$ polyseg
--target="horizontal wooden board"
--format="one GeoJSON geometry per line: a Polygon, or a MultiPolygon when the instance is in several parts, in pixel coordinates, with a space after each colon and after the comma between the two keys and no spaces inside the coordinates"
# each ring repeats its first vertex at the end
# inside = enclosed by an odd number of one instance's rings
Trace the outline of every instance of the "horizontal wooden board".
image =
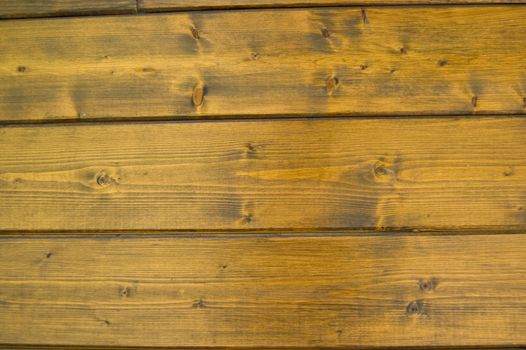
{"type": "Polygon", "coordinates": [[[73,119],[158,118],[307,115],[363,115],[525,113],[526,103],[526,33],[522,25],[526,22],[526,6],[470,6],[396,7],[302,9],[200,12],[157,15],[10,21],[0,22],[0,121],[25,121],[73,119]]]}
{"type": "Polygon", "coordinates": [[[3,126],[0,132],[0,230],[255,230],[373,229],[513,229],[526,227],[526,118],[503,118],[474,119],[433,118],[383,119],[332,119],[244,121],[72,124],[32,126],[3,126]]]}
{"type": "MultiPolygon", "coordinates": [[[[76,15],[115,14],[132,13],[137,13],[137,7],[136,0],[36,0],[2,0],[0,8],[0,19],[5,18],[21,18],[76,15]]],[[[10,38],[4,38],[7,40],[10,38]]]]}
{"type": "Polygon", "coordinates": [[[248,8],[285,7],[302,7],[307,6],[311,7],[320,6],[342,6],[365,5],[412,5],[461,4],[523,4],[526,0],[138,0],[139,9],[152,12],[161,11],[196,10],[213,9],[248,8]]]}
{"type": "Polygon", "coordinates": [[[526,346],[526,235],[501,234],[481,236],[315,237],[224,236],[200,238],[196,236],[160,238],[3,238],[0,242],[0,344],[208,347],[274,347],[454,346],[526,346]]]}

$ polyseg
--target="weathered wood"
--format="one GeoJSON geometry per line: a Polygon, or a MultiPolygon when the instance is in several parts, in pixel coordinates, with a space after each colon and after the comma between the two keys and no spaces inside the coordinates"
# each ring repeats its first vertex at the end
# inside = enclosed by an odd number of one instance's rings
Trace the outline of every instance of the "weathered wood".
{"type": "Polygon", "coordinates": [[[359,8],[197,12],[162,15],[56,19],[41,21],[0,21],[0,121],[14,121],[101,118],[160,118],[305,115],[364,115],[524,113],[526,104],[526,34],[523,25],[526,21],[526,6],[441,6],[437,7],[401,7],[359,8]]]}
{"type": "Polygon", "coordinates": [[[330,120],[326,119],[254,121],[123,123],[4,126],[0,131],[0,230],[237,230],[394,229],[518,229],[526,226],[526,118],[496,118],[468,119],[436,118],[330,120]]]}
{"type": "Polygon", "coordinates": [[[0,18],[21,18],[42,17],[55,16],[78,15],[120,14],[131,13],[137,13],[137,7],[136,0],[36,0],[1,0],[0,11],[0,18]]]}
{"type": "Polygon", "coordinates": [[[525,0],[138,0],[139,9],[149,12],[186,10],[220,9],[243,8],[299,7],[307,6],[311,7],[322,6],[336,6],[371,5],[416,5],[457,4],[524,4],[525,0]]]}
{"type": "Polygon", "coordinates": [[[264,346],[337,347],[390,346],[517,346],[526,344],[526,234],[508,235],[502,234],[480,236],[364,237],[249,237],[243,236],[144,238],[2,238],[0,246],[0,343],[51,345],[249,347],[264,346]]]}

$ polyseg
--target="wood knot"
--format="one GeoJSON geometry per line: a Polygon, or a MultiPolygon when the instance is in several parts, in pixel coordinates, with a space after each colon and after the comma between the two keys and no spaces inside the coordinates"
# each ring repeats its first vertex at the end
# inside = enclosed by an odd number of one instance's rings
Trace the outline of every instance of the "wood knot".
{"type": "Polygon", "coordinates": [[[438,284],[438,280],[434,278],[427,280],[420,280],[418,283],[420,290],[424,291],[425,292],[430,292],[435,290],[438,284]]]}
{"type": "Polygon", "coordinates": [[[406,310],[407,314],[412,315],[419,315],[423,314],[424,310],[424,304],[422,300],[417,300],[412,302],[407,305],[406,310]]]}
{"type": "Polygon", "coordinates": [[[242,219],[242,223],[246,224],[250,224],[253,220],[253,218],[252,214],[246,214],[244,215],[243,215],[242,219]]]}
{"type": "Polygon", "coordinates": [[[47,260],[48,259],[52,257],[53,253],[52,252],[48,252],[46,255],[47,260]]]}
{"type": "Polygon", "coordinates": [[[364,64],[360,65],[360,67],[361,70],[365,70],[369,67],[368,66],[367,64],[364,64]]]}
{"type": "Polygon", "coordinates": [[[258,151],[264,147],[264,145],[260,145],[249,142],[245,144],[244,149],[244,157],[248,159],[258,158],[258,151]]]}
{"type": "Polygon", "coordinates": [[[407,54],[407,49],[405,47],[401,47],[399,50],[402,55],[407,54]]]}
{"type": "Polygon", "coordinates": [[[192,305],[192,308],[205,308],[206,306],[205,302],[203,301],[205,300],[199,299],[197,300],[195,300],[192,305]]]}
{"type": "Polygon", "coordinates": [[[331,34],[330,35],[330,31],[326,28],[322,28],[321,31],[322,36],[325,38],[329,38],[331,34]]]}
{"type": "Polygon", "coordinates": [[[376,162],[373,168],[374,175],[378,177],[382,177],[387,175],[389,174],[389,170],[385,167],[384,163],[380,162],[376,162]]]}
{"type": "Polygon", "coordinates": [[[204,101],[205,90],[205,86],[203,84],[199,83],[197,84],[196,84],[193,90],[192,99],[194,106],[198,107],[202,105],[204,101]]]}
{"type": "Polygon", "coordinates": [[[17,68],[17,72],[22,73],[26,72],[27,68],[24,66],[18,66],[17,68]]]}
{"type": "Polygon", "coordinates": [[[448,63],[448,61],[446,60],[439,60],[437,63],[437,64],[439,67],[443,67],[447,65],[448,63]]]}
{"type": "Polygon", "coordinates": [[[123,297],[131,297],[131,289],[128,287],[124,287],[126,288],[121,288],[119,292],[120,296],[123,297]]]}
{"type": "Polygon", "coordinates": [[[198,29],[194,27],[191,27],[190,29],[192,36],[195,40],[199,40],[200,38],[200,34],[198,29]]]}
{"type": "Polygon", "coordinates": [[[96,181],[99,186],[106,186],[112,183],[113,181],[113,180],[110,175],[107,174],[103,172],[97,177],[96,181]]]}
{"type": "Polygon", "coordinates": [[[326,81],[326,90],[328,95],[332,95],[335,91],[337,88],[339,84],[339,79],[336,77],[329,77],[326,81]]]}

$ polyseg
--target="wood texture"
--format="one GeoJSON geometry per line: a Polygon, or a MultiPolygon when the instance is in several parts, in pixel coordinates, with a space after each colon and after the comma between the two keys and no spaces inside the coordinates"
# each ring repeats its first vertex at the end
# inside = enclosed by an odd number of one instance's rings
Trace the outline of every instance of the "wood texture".
{"type": "Polygon", "coordinates": [[[248,121],[73,124],[0,127],[0,230],[248,230],[284,229],[289,230],[346,229],[514,229],[526,227],[526,179],[526,118],[453,119],[449,118],[424,119],[420,118],[396,119],[378,119],[332,120],[328,119],[248,121]]]}
{"type": "Polygon", "coordinates": [[[240,236],[165,238],[2,238],[0,246],[0,343],[11,344],[130,346],[179,346],[220,347],[293,346],[306,347],[329,346],[348,347],[381,346],[518,346],[526,343],[526,235],[497,234],[480,236],[366,237],[246,237],[240,236]]]}
{"type": "Polygon", "coordinates": [[[2,0],[0,8],[0,18],[19,18],[42,17],[54,16],[77,15],[121,14],[128,13],[137,13],[136,0],[35,0],[2,0]]]}
{"type": "Polygon", "coordinates": [[[522,26],[526,21],[526,6],[442,6],[438,7],[396,7],[374,8],[304,9],[246,11],[190,12],[166,15],[55,19],[43,21],[0,21],[0,121],[70,120],[100,118],[161,118],[306,115],[387,115],[524,113],[526,104],[526,32],[522,26]]]}
{"type": "Polygon", "coordinates": [[[371,5],[425,5],[448,4],[521,4],[526,2],[523,0],[138,0],[140,10],[152,12],[161,11],[194,10],[215,9],[244,8],[288,7],[300,7],[307,6],[311,7],[320,6],[336,6],[371,5]]]}

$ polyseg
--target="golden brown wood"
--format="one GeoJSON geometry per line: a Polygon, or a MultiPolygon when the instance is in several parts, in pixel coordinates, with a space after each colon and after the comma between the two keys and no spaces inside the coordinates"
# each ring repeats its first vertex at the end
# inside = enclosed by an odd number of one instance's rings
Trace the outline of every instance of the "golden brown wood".
{"type": "Polygon", "coordinates": [[[163,15],[57,19],[41,21],[0,21],[0,121],[13,121],[74,119],[222,117],[257,115],[364,115],[524,113],[526,93],[526,42],[526,6],[441,6],[437,7],[405,7],[196,12],[163,15]],[[196,97],[195,87],[202,89],[196,97]]]}
{"type": "Polygon", "coordinates": [[[523,0],[139,0],[139,9],[152,12],[159,11],[195,10],[214,9],[275,7],[328,6],[377,5],[423,5],[446,4],[521,4],[526,2],[523,0]]]}
{"type": "Polygon", "coordinates": [[[241,236],[145,238],[2,238],[0,246],[0,344],[142,346],[256,347],[261,346],[337,347],[393,346],[518,346],[526,343],[526,235],[495,234],[482,236],[362,237],[295,237],[241,236]]]}
{"type": "Polygon", "coordinates": [[[136,0],[1,0],[0,11],[0,18],[20,18],[77,15],[111,14],[136,13],[136,0]]]}
{"type": "Polygon", "coordinates": [[[248,121],[74,124],[34,126],[0,127],[0,230],[231,230],[400,229],[513,229],[526,227],[526,118],[503,118],[474,119],[435,118],[331,120],[327,119],[248,121]]]}

